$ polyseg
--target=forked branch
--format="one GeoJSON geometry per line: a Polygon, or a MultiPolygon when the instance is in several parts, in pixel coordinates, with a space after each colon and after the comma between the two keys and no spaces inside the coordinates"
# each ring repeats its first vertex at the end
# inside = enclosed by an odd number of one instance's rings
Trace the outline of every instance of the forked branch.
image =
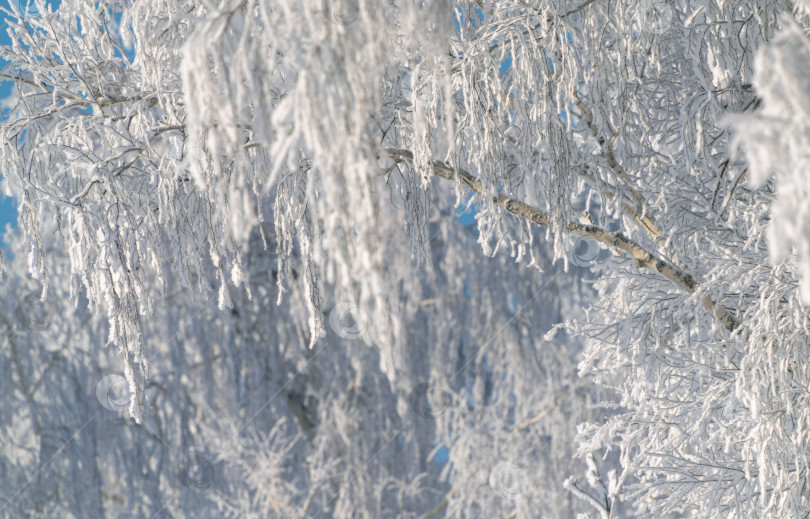
{"type": "MultiPolygon", "coordinates": [[[[682,290],[688,293],[694,293],[696,289],[696,282],[691,274],[654,255],[620,232],[610,232],[593,225],[586,225],[575,222],[566,222],[563,229],[570,234],[595,240],[617,251],[627,253],[632,256],[639,268],[645,268],[655,272],[672,282],[682,290]]],[[[544,227],[549,225],[549,216],[546,212],[504,195],[500,194],[492,196],[494,203],[515,215],[544,227]]],[[[457,178],[478,195],[485,195],[480,180],[465,170],[453,168],[439,161],[433,161],[433,175],[449,180],[457,178]]],[[[726,310],[712,301],[707,295],[703,300],[704,307],[728,330],[733,331],[740,325],[726,310]]],[[[407,162],[412,165],[413,155],[409,150],[388,147],[387,153],[393,160],[407,162]]]]}

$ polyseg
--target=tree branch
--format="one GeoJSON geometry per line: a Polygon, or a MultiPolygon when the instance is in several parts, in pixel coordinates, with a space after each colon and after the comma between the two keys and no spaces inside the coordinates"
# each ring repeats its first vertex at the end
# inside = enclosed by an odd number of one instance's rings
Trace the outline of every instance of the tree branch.
{"type": "Polygon", "coordinates": [[[563,486],[568,490],[581,499],[589,503],[598,510],[602,519],[609,519],[609,510],[595,498],[577,486],[577,481],[573,478],[569,478],[564,481],[563,486]]]}
{"type": "MultiPolygon", "coordinates": [[[[659,274],[687,293],[695,293],[696,285],[693,275],[656,256],[646,250],[640,245],[619,232],[610,232],[593,225],[586,225],[574,222],[564,223],[564,231],[577,236],[589,238],[604,244],[612,249],[630,254],[639,268],[646,268],[659,274]]],[[[493,202],[513,214],[530,221],[541,227],[549,226],[549,216],[546,212],[499,193],[493,197],[493,202]]],[[[478,195],[485,195],[480,180],[463,169],[455,169],[439,161],[433,161],[433,175],[449,180],[457,178],[478,195]]],[[[733,331],[740,325],[727,311],[713,302],[707,295],[703,301],[704,306],[728,331],[733,331]]],[[[388,156],[395,160],[413,163],[413,155],[409,150],[394,148],[387,148],[388,156]]]]}
{"type": "Polygon", "coordinates": [[[661,231],[656,225],[652,217],[646,214],[645,200],[638,190],[634,186],[631,178],[616,159],[612,147],[615,137],[609,142],[601,135],[595,124],[593,114],[580,98],[575,90],[572,95],[578,108],[582,112],[582,117],[590,131],[602,149],[608,165],[622,182],[631,195],[637,206],[635,210],[624,204],[624,210],[629,214],[647,231],[658,241],[661,236],[661,231]]]}

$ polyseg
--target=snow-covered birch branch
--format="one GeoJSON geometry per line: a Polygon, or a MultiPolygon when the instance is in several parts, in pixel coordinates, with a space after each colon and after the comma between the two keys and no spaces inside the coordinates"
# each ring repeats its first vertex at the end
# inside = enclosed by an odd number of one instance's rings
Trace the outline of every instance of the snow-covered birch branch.
{"type": "MultiPolygon", "coordinates": [[[[687,293],[694,293],[697,288],[693,275],[656,256],[620,232],[611,232],[594,225],[587,225],[574,222],[566,222],[564,230],[570,234],[595,240],[617,251],[625,252],[632,256],[638,266],[654,271],[668,280],[687,293]]],[[[492,196],[494,203],[515,215],[544,227],[549,225],[549,216],[546,212],[504,195],[500,194],[492,196]]],[[[433,172],[436,176],[449,180],[458,179],[478,195],[485,195],[480,181],[470,173],[462,169],[455,169],[439,161],[433,161],[433,172]]],[[[728,331],[733,331],[740,325],[729,313],[706,296],[703,301],[704,306],[728,331]]],[[[394,160],[412,163],[413,155],[409,150],[394,148],[387,148],[388,155],[394,160]]]]}

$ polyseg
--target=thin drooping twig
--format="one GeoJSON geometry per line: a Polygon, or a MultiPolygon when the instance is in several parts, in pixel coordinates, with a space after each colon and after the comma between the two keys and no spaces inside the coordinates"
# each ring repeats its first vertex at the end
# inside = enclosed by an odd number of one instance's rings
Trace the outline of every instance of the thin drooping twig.
{"type": "Polygon", "coordinates": [[[748,168],[745,168],[737,177],[731,189],[724,202],[724,206],[722,212],[718,218],[718,222],[723,219],[728,209],[729,204],[733,198],[734,193],[736,190],[741,179],[745,178],[748,168]]]}
{"type": "MultiPolygon", "coordinates": [[[[574,222],[566,222],[563,229],[570,234],[595,240],[617,251],[628,253],[635,261],[638,267],[652,270],[675,284],[680,289],[688,293],[694,293],[696,289],[696,282],[691,274],[654,255],[620,232],[610,232],[594,225],[587,225],[574,222]]],[[[493,195],[493,202],[513,214],[530,221],[539,226],[545,227],[549,225],[548,213],[522,202],[501,194],[493,195]]],[[[433,161],[433,175],[452,181],[457,178],[473,191],[481,196],[485,194],[480,180],[465,170],[453,168],[439,161],[433,161]]],[[[740,324],[726,310],[712,301],[707,295],[703,300],[704,307],[728,330],[733,332],[740,324]]],[[[394,160],[412,163],[414,154],[408,150],[396,148],[386,148],[388,155],[394,160]]]]}

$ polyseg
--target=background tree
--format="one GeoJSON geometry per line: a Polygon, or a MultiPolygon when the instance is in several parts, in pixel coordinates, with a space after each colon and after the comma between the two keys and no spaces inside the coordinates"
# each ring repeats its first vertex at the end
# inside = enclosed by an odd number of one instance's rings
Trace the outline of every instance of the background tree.
{"type": "Polygon", "coordinates": [[[64,1],[55,12],[39,1],[36,15],[8,10],[13,46],[3,49],[4,78],[15,82],[16,97],[2,125],[4,186],[19,202],[21,236],[13,237],[7,306],[16,305],[17,325],[7,318],[11,426],[3,461],[12,476],[3,511],[83,516],[128,509],[137,516],[208,514],[212,505],[235,516],[567,517],[585,510],[614,518],[628,505],[639,514],[692,513],[698,516],[797,517],[807,513],[807,311],[799,289],[808,261],[804,205],[808,134],[807,12],[788,2],[458,2],[64,1]],[[42,499],[52,476],[94,466],[95,483],[81,489],[65,479],[52,499],[42,499]],[[123,374],[102,376],[100,336],[114,346],[123,374]],[[123,400],[135,423],[92,412],[93,392],[104,409],[120,412],[123,400]],[[43,327],[66,352],[55,357],[38,346],[43,327]],[[772,228],[773,168],[783,196],[772,228]],[[64,363],[58,374],[42,365],[50,356],[64,363]],[[748,185],[742,147],[758,185],[748,185]],[[457,213],[467,208],[476,225],[464,226],[457,213]],[[25,271],[42,286],[31,294],[23,276],[25,271]],[[82,434],[85,415],[96,436],[82,434]],[[214,293],[218,310],[205,306],[214,293]],[[21,353],[19,332],[30,346],[21,353]]]}

